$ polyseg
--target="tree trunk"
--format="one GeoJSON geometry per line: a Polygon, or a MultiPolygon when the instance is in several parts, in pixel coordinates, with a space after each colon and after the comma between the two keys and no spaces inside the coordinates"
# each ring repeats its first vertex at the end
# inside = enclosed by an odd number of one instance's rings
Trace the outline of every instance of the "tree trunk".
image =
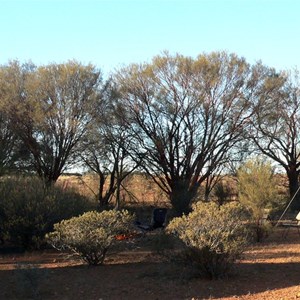
{"type": "Polygon", "coordinates": [[[299,211],[300,209],[300,191],[298,191],[299,187],[299,182],[298,178],[299,176],[299,172],[296,170],[290,170],[287,174],[288,176],[289,186],[290,200],[296,193],[296,195],[290,207],[292,211],[299,211]]]}
{"type": "Polygon", "coordinates": [[[104,208],[106,204],[105,205],[105,200],[103,198],[103,194],[104,184],[105,180],[103,174],[101,173],[98,174],[99,178],[98,193],[98,203],[100,212],[103,208],[104,208]]]}
{"type": "Polygon", "coordinates": [[[176,216],[181,216],[184,214],[188,214],[191,210],[190,205],[195,196],[197,192],[197,188],[190,189],[188,183],[184,182],[177,182],[177,183],[173,185],[173,189],[169,195],[172,206],[175,211],[176,216]]]}
{"type": "Polygon", "coordinates": [[[117,179],[116,192],[116,200],[115,209],[118,210],[120,209],[121,199],[120,201],[121,189],[121,182],[120,178],[117,179]]]}

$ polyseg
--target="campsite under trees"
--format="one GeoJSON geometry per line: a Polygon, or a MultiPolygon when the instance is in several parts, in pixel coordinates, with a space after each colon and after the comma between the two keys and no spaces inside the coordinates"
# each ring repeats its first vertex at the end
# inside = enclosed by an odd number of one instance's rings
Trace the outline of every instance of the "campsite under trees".
{"type": "MultiPolygon", "coordinates": [[[[276,70],[259,62],[251,65],[243,58],[231,53],[217,52],[202,54],[195,58],[165,52],[146,63],[132,64],[116,71],[108,78],[103,78],[100,70],[95,66],[72,61],[60,64],[53,63],[41,66],[13,61],[0,66],[0,175],[19,174],[35,174],[42,179],[47,186],[53,185],[62,174],[73,168],[93,172],[99,177],[98,199],[100,207],[108,206],[112,197],[116,196],[119,207],[122,181],[131,174],[136,172],[147,174],[169,199],[176,215],[189,212],[191,203],[199,197],[199,187],[207,186],[202,200],[207,202],[223,175],[235,176],[246,160],[259,157],[268,159],[277,172],[286,178],[288,196],[287,202],[299,189],[300,156],[300,93],[300,85],[297,71],[276,70]]],[[[292,210],[300,210],[300,196],[293,203],[292,210]]]]}
{"type": "Polygon", "coordinates": [[[72,60],[66,62],[37,65],[31,62],[10,61],[0,66],[0,255],[1,299],[133,299],[219,299],[223,296],[241,295],[244,299],[281,299],[299,293],[299,247],[296,240],[300,234],[300,195],[299,191],[300,155],[300,84],[297,70],[276,70],[259,62],[251,64],[234,53],[216,52],[199,54],[196,58],[164,52],[147,62],[131,64],[118,69],[106,78],[97,66],[72,60]],[[103,267],[86,269],[86,265],[103,267]]]}

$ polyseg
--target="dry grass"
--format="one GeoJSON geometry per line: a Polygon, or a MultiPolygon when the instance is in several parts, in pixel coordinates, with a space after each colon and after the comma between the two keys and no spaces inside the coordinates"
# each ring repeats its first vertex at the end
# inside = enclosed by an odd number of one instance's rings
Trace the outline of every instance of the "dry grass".
{"type": "MultiPolygon", "coordinates": [[[[153,181],[149,179],[146,175],[138,174],[133,174],[127,178],[123,183],[123,187],[121,191],[121,198],[123,206],[137,205],[142,206],[169,206],[169,202],[166,196],[153,181]]],[[[78,176],[63,175],[58,179],[58,184],[60,184],[67,188],[72,188],[76,190],[81,194],[86,196],[91,199],[96,199],[98,190],[98,180],[97,175],[87,174],[88,175],[78,176]]]]}

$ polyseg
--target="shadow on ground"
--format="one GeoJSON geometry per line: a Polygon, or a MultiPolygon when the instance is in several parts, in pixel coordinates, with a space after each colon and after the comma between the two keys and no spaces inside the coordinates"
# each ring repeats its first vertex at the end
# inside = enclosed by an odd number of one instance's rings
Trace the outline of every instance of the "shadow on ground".
{"type": "Polygon", "coordinates": [[[60,299],[85,300],[143,299],[148,300],[213,299],[232,299],[236,298],[256,300],[263,299],[295,299],[300,293],[300,246],[298,236],[294,233],[288,240],[282,241],[280,234],[264,243],[255,245],[246,252],[244,260],[237,264],[233,275],[225,279],[213,281],[196,278],[190,266],[184,266],[172,263],[168,261],[153,250],[153,242],[157,241],[154,236],[149,236],[139,239],[134,243],[127,243],[109,254],[103,266],[91,267],[84,265],[78,260],[66,260],[64,256],[52,250],[28,253],[0,253],[0,299],[11,300],[20,299],[44,299],[55,300],[60,299]],[[285,296],[292,291],[298,294],[285,296]],[[279,292],[285,290],[284,298],[279,292]],[[261,297],[261,293],[269,293],[265,296],[261,297]]]}
{"type": "Polygon", "coordinates": [[[90,267],[83,265],[70,267],[44,268],[25,267],[12,270],[0,271],[0,299],[110,299],[200,299],[229,297],[260,293],[267,291],[300,285],[300,263],[242,263],[237,266],[236,274],[226,279],[214,281],[195,278],[188,273],[188,268],[180,267],[171,263],[163,262],[141,262],[137,263],[114,264],[97,267],[90,267]]]}

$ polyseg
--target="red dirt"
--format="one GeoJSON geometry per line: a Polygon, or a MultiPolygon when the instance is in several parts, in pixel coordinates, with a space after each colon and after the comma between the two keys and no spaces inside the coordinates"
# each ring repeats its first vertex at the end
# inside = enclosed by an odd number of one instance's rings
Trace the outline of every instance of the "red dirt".
{"type": "Polygon", "coordinates": [[[151,235],[130,241],[122,241],[121,251],[110,252],[103,266],[95,267],[89,267],[77,259],[65,259],[64,255],[51,250],[19,254],[0,254],[0,299],[86,299],[90,300],[123,299],[208,299],[283,300],[300,299],[300,237],[295,230],[291,230],[287,238],[283,240],[281,232],[279,228],[266,242],[250,247],[244,257],[236,267],[235,273],[226,279],[211,281],[194,277],[189,272],[188,266],[184,267],[167,261],[155,251],[154,239],[151,235]]]}

